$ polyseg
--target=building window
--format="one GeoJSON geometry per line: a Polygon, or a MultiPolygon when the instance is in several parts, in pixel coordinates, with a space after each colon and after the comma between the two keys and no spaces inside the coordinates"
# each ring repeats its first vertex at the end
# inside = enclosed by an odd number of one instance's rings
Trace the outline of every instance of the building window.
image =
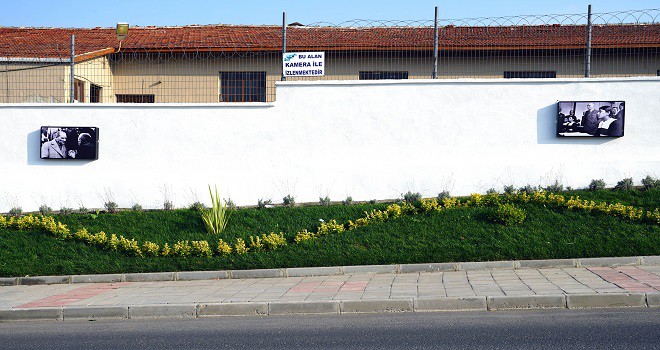
{"type": "Polygon", "coordinates": [[[220,72],[220,102],[266,102],[266,71],[262,72],[220,72]]]}
{"type": "Polygon", "coordinates": [[[77,79],[74,79],[74,100],[78,102],[83,103],[85,102],[85,82],[77,79]]]}
{"type": "Polygon", "coordinates": [[[101,87],[97,85],[93,84],[90,84],[90,103],[97,103],[101,102],[101,87]]]}
{"type": "Polygon", "coordinates": [[[408,71],[359,71],[359,80],[372,80],[393,79],[408,79],[408,71]]]}
{"type": "Polygon", "coordinates": [[[504,78],[556,78],[556,71],[504,71],[504,78]]]}
{"type": "Polygon", "coordinates": [[[117,94],[116,97],[117,103],[155,103],[155,94],[117,94]]]}

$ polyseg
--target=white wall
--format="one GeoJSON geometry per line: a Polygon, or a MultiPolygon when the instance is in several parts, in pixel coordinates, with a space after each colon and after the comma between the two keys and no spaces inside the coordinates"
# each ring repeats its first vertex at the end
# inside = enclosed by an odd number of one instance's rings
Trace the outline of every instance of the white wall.
{"type": "Polygon", "coordinates": [[[295,195],[297,202],[314,202],[327,195],[334,201],[351,196],[356,200],[395,198],[410,190],[431,197],[446,189],[457,196],[505,186],[546,185],[558,180],[565,186],[586,187],[592,179],[604,179],[610,186],[625,177],[632,177],[638,184],[645,175],[660,177],[660,78],[574,79],[360,81],[279,82],[276,102],[248,104],[120,105],[64,104],[0,105],[0,123],[4,132],[0,144],[0,213],[20,205],[24,211],[36,211],[39,206],[100,208],[110,192],[121,208],[138,203],[147,208],[161,208],[166,195],[180,208],[198,200],[208,203],[207,184],[217,184],[225,198],[230,196],[237,205],[255,205],[260,197],[280,204],[285,194],[295,195]],[[619,138],[555,138],[556,100],[626,101],[625,137],[619,138]],[[98,161],[56,161],[39,159],[39,128],[45,125],[98,126],[100,137],[98,161]]]}

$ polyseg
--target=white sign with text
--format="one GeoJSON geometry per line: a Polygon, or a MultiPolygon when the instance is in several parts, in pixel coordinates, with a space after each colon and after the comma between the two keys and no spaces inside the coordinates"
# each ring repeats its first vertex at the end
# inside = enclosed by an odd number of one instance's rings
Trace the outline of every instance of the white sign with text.
{"type": "Polygon", "coordinates": [[[325,64],[324,60],[325,52],[301,52],[297,53],[285,53],[283,60],[283,71],[285,77],[304,76],[323,76],[325,64]]]}

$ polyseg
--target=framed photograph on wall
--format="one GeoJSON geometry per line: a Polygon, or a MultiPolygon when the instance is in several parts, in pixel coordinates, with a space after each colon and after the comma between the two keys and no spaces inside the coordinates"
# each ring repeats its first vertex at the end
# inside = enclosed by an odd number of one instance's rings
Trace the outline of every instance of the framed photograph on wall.
{"type": "Polygon", "coordinates": [[[625,101],[559,101],[557,104],[557,120],[556,137],[620,137],[624,136],[625,111],[625,101]]]}
{"type": "Polygon", "coordinates": [[[93,160],[98,159],[98,128],[94,127],[79,127],[57,126],[42,126],[40,134],[40,159],[71,159],[93,160]]]}

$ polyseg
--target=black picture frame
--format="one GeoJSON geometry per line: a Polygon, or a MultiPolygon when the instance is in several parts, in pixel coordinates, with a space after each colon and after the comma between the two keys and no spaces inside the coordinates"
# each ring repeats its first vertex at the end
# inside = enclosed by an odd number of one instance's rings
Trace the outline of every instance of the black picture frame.
{"type": "Polygon", "coordinates": [[[95,127],[67,126],[41,126],[40,131],[40,145],[39,150],[41,159],[66,160],[98,160],[98,151],[99,129],[95,127]]]}
{"type": "Polygon", "coordinates": [[[625,101],[557,101],[556,126],[556,137],[612,137],[616,138],[624,136],[625,124],[625,101]]]}

